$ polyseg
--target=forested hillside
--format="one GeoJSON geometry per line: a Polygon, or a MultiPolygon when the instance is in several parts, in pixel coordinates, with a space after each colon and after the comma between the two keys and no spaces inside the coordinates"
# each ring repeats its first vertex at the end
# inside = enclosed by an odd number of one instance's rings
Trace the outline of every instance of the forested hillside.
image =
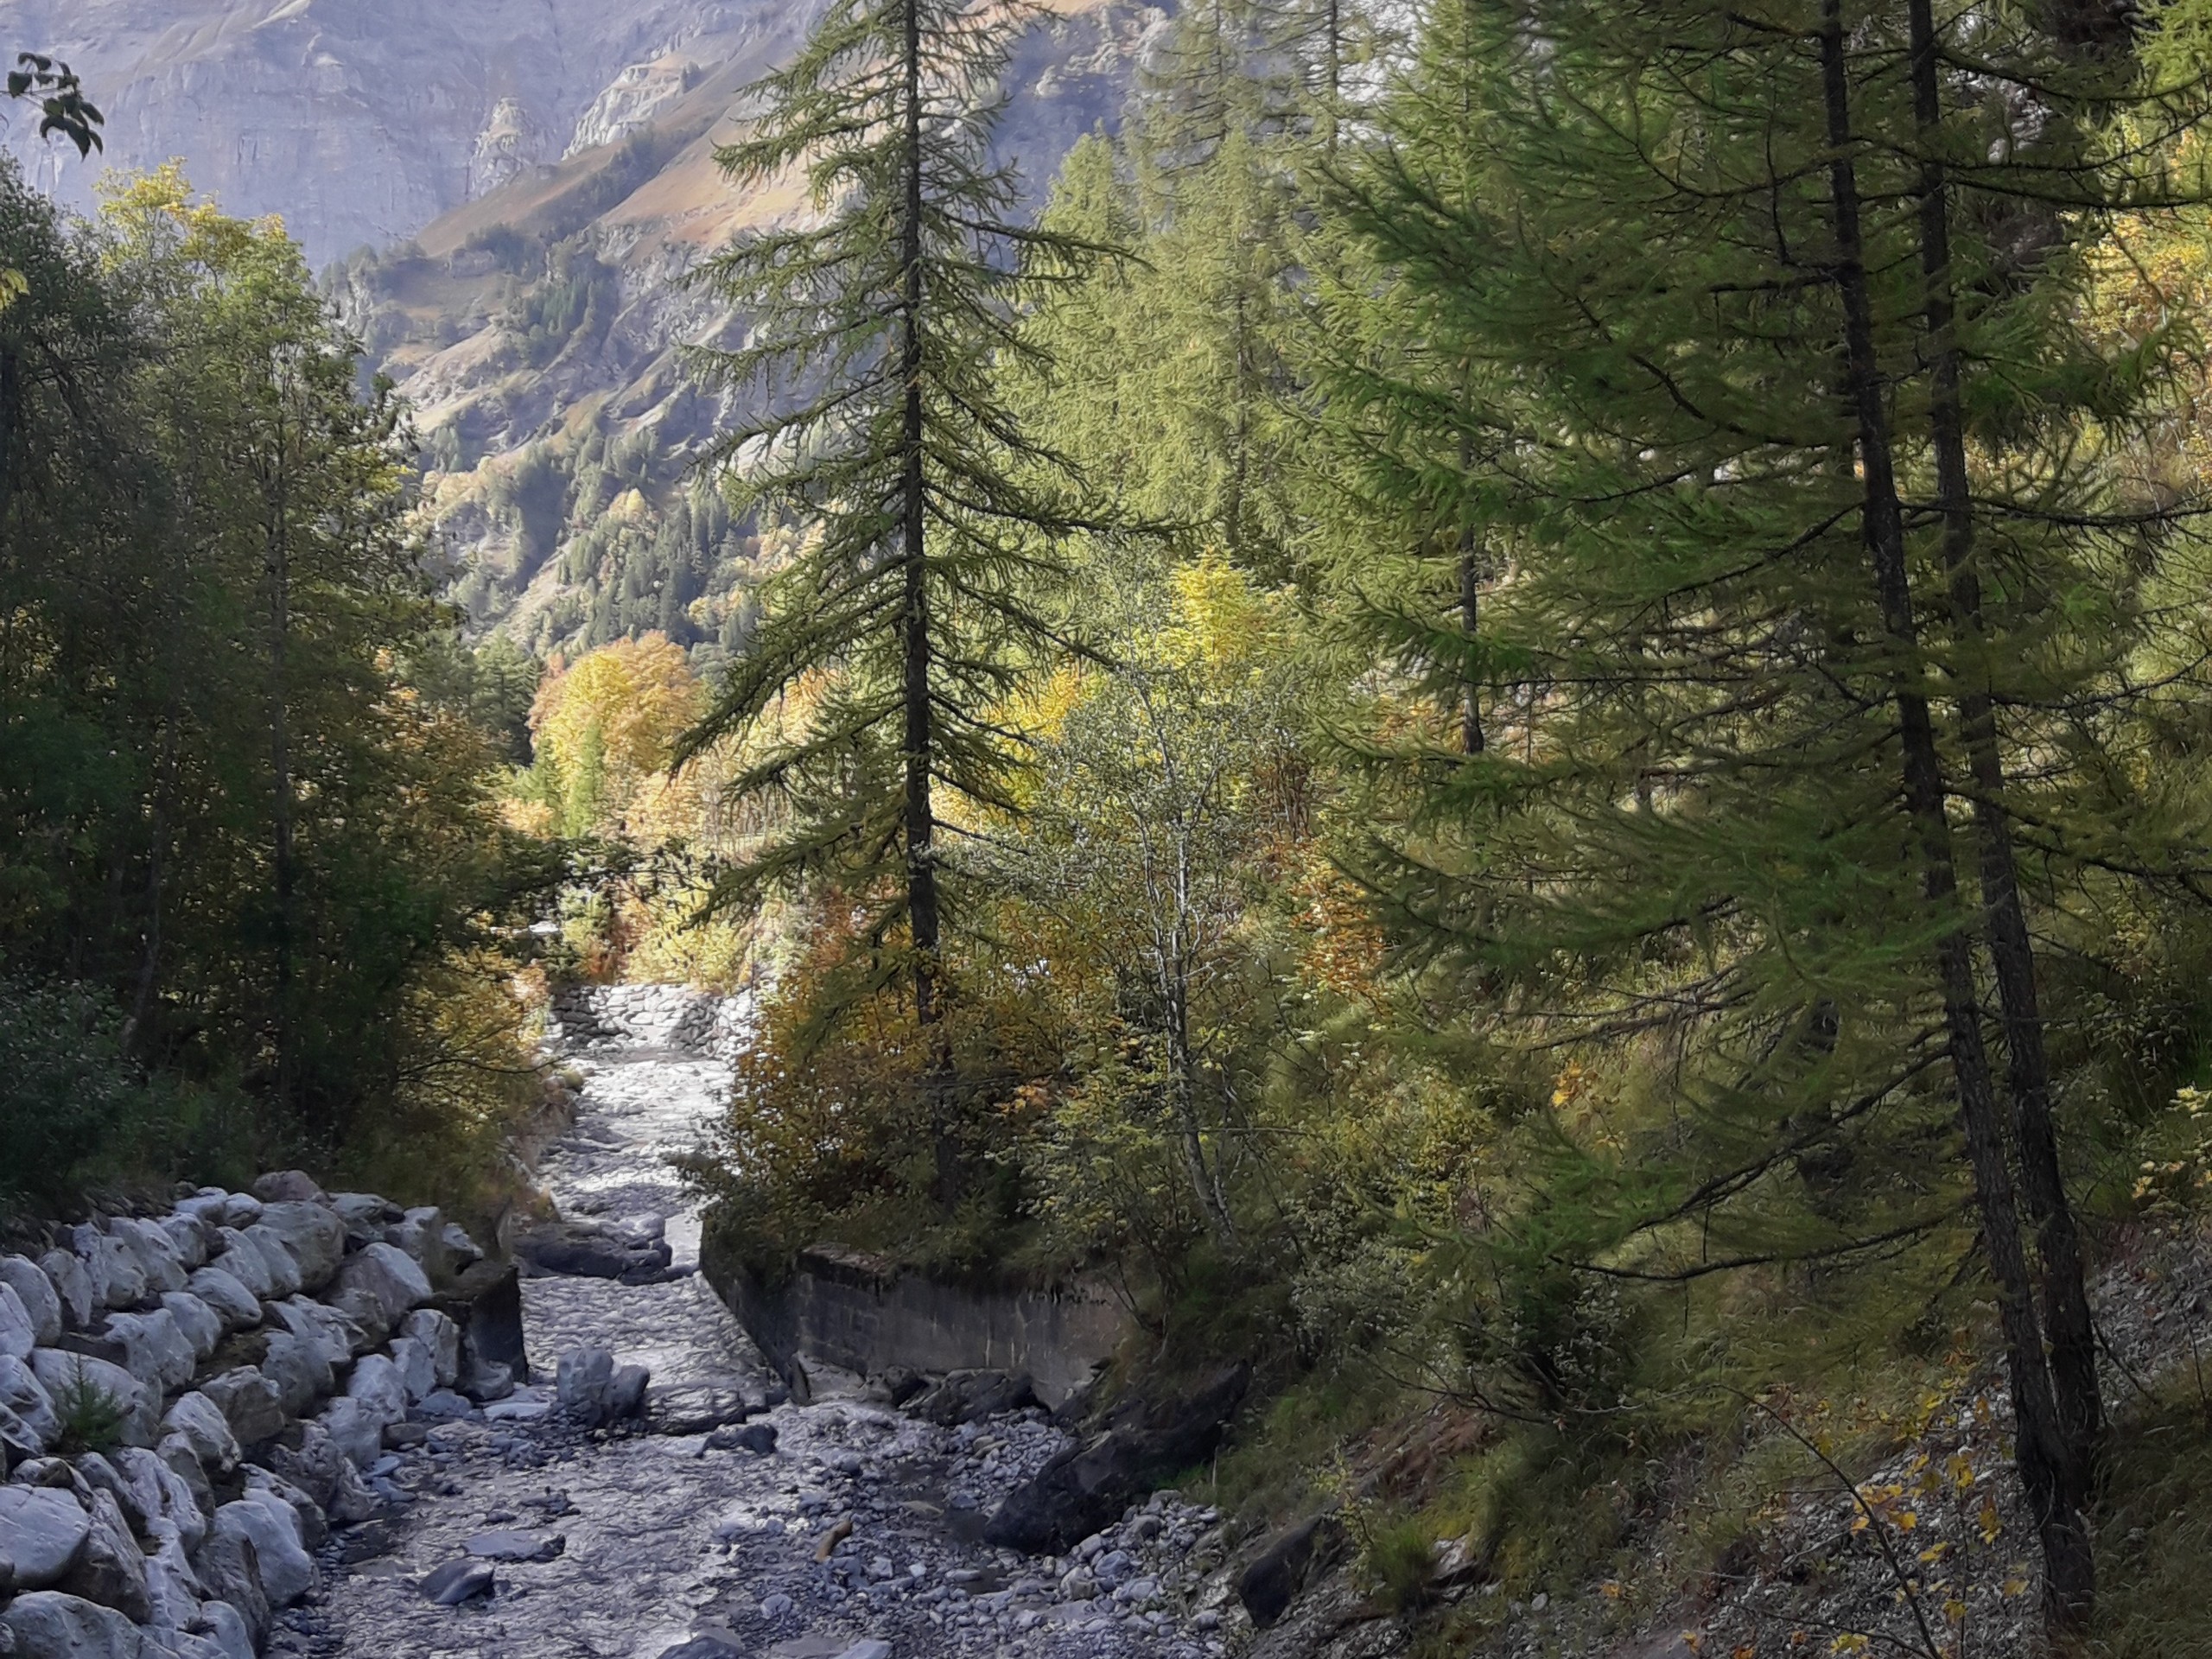
{"type": "Polygon", "coordinates": [[[1231,1445],[1177,1484],[1249,1526],[1255,1653],[2196,1654],[2212,1542],[2212,1424],[2200,1363],[2212,1173],[2212,641],[2205,354],[2212,327],[2212,10],[1899,0],[1202,1],[1172,18],[919,0],[833,0],[785,54],[679,69],[642,123],[313,283],[281,230],[225,217],[171,170],[124,181],[81,223],[0,179],[0,1045],[10,1046],[0,1197],[19,1224],[109,1192],[287,1157],[490,1208],[542,1083],[532,1027],[548,980],[748,988],[758,1019],[715,1140],[684,1160],[716,1250],[768,1286],[825,1243],[958,1284],[1108,1284],[1133,1332],[1104,1388],[1131,1396],[1251,1366],[1231,1445]]]}

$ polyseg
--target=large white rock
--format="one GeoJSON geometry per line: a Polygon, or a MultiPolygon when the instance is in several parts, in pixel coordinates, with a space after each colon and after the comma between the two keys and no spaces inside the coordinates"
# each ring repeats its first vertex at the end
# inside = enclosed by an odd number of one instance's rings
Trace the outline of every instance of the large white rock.
{"type": "Polygon", "coordinates": [[[257,1223],[244,1230],[244,1236],[256,1247],[269,1270],[274,1296],[281,1298],[298,1294],[302,1287],[299,1267],[285,1243],[282,1236],[264,1223],[257,1223]]]}
{"type": "Polygon", "coordinates": [[[124,1344],[126,1370],[158,1394],[181,1388],[190,1382],[197,1365],[197,1354],[173,1314],[165,1307],[156,1312],[140,1314],[118,1313],[109,1315],[108,1334],[124,1344]]]}
{"type": "MultiPolygon", "coordinates": [[[[304,1290],[319,1290],[334,1276],[343,1259],[346,1247],[346,1227],[336,1213],[323,1205],[306,1203],[282,1203],[265,1205],[258,1227],[278,1238],[295,1265],[304,1290]]],[[[262,1234],[256,1229],[247,1230],[257,1239],[262,1234]]]]}
{"type": "Polygon", "coordinates": [[[225,1267],[210,1265],[194,1271],[188,1281],[188,1293],[197,1296],[214,1312],[228,1332],[250,1329],[262,1322],[261,1300],[225,1267]]]}
{"type": "Polygon", "coordinates": [[[157,1440],[159,1395],[127,1370],[107,1361],[43,1347],[34,1351],[30,1363],[38,1381],[45,1389],[65,1426],[79,1389],[105,1399],[123,1413],[118,1437],[124,1446],[149,1446],[157,1440]]]}
{"type": "Polygon", "coordinates": [[[143,1272],[150,1294],[185,1288],[186,1269],[178,1249],[164,1229],[154,1223],[124,1216],[110,1218],[107,1230],[129,1249],[143,1272]]]}
{"type": "Polygon", "coordinates": [[[206,1264],[219,1241],[218,1223],[203,1216],[180,1210],[159,1220],[158,1224],[169,1239],[180,1262],[188,1274],[206,1264]]]}
{"type": "Polygon", "coordinates": [[[40,1379],[29,1360],[0,1357],[0,1404],[15,1413],[36,1438],[41,1450],[51,1447],[59,1438],[61,1427],[48,1389],[40,1379]]]}
{"type": "Polygon", "coordinates": [[[302,1544],[298,1517],[289,1506],[267,1494],[258,1494],[221,1506],[214,1518],[211,1536],[235,1535],[251,1541],[263,1592],[272,1608],[290,1605],[314,1587],[316,1569],[302,1544]]]}
{"type": "Polygon", "coordinates": [[[91,1529],[91,1519],[75,1496],[66,1489],[14,1485],[0,1487],[0,1559],[11,1564],[14,1586],[25,1590],[45,1590],[60,1583],[82,1555],[91,1529]]]}
{"type": "Polygon", "coordinates": [[[190,1566],[188,1550],[177,1527],[165,1518],[148,1522],[141,1530],[148,1548],[145,1552],[146,1581],[153,1613],[148,1623],[156,1631],[169,1634],[181,1633],[198,1618],[204,1592],[190,1566]]]}
{"type": "Polygon", "coordinates": [[[99,1293],[101,1305],[109,1308],[125,1308],[143,1300],[149,1293],[144,1270],[135,1254],[122,1240],[86,1224],[70,1229],[72,1247],[82,1261],[99,1293]]]}
{"type": "Polygon", "coordinates": [[[14,1291],[31,1319],[35,1345],[51,1345],[57,1341],[64,1327],[60,1301],[50,1281],[38,1264],[22,1255],[0,1255],[0,1282],[14,1291]]]}
{"type": "Polygon", "coordinates": [[[431,1357],[435,1388],[451,1388],[459,1379],[462,1335],[459,1325],[444,1313],[425,1307],[410,1313],[400,1326],[403,1336],[423,1344],[431,1357]]]}
{"type": "Polygon", "coordinates": [[[382,1243],[370,1244],[346,1261],[338,1274],[333,1303],[359,1319],[353,1298],[372,1302],[381,1315],[381,1329],[387,1332],[397,1328],[408,1313],[432,1298],[432,1288],[421,1267],[396,1247],[382,1243]]]}
{"type": "Polygon", "coordinates": [[[227,1476],[237,1465],[242,1454],[240,1445],[223,1411],[204,1393],[194,1391],[181,1394],[165,1413],[161,1426],[163,1433],[181,1433],[192,1445],[202,1467],[212,1476],[227,1476]]]}
{"type": "Polygon", "coordinates": [[[36,1325],[32,1316],[12,1286],[0,1281],[0,1357],[24,1359],[37,1344],[36,1325]]]}
{"type": "Polygon", "coordinates": [[[222,1320],[203,1299],[188,1291],[162,1293],[162,1306],[172,1317],[192,1349],[196,1361],[205,1360],[213,1356],[225,1334],[222,1320]]]}
{"type": "Polygon", "coordinates": [[[0,1615],[0,1624],[10,1633],[15,1659],[141,1659],[146,1651],[139,1629],[123,1612],[57,1592],[42,1591],[20,1597],[0,1615]]]}
{"type": "Polygon", "coordinates": [[[72,1252],[57,1249],[45,1252],[37,1263],[55,1293],[66,1325],[72,1329],[82,1329],[89,1325],[96,1311],[105,1306],[100,1287],[95,1286],[83,1261],[72,1252]]]}
{"type": "Polygon", "coordinates": [[[276,1278],[259,1246],[247,1234],[232,1227],[225,1227],[220,1233],[223,1247],[213,1263],[233,1276],[257,1299],[267,1301],[278,1294],[276,1278]]]}

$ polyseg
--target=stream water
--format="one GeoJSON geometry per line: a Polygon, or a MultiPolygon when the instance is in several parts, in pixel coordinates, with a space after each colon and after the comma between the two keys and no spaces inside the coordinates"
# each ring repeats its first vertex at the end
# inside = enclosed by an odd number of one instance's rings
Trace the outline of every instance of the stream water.
{"type": "MultiPolygon", "coordinates": [[[[893,1659],[941,1655],[1146,1656],[1188,1659],[1219,1655],[1224,1541],[1214,1514],[1164,1495],[1065,1559],[1027,1559],[976,1541],[988,1509],[1065,1442],[1035,1409],[947,1431],[871,1402],[859,1378],[817,1377],[813,1402],[753,1414],[777,1431],[772,1452],[713,1449],[704,1434],[583,1428],[553,1408],[551,1379],[561,1354],[592,1344],[651,1370],[656,1401],[766,1395],[772,1376],[753,1344],[697,1274],[641,1287],[598,1278],[541,1277],[524,1282],[527,1342],[539,1383],[464,1421],[434,1425],[425,1443],[386,1458],[382,1476],[401,1496],[388,1515],[333,1539],[326,1592],[287,1616],[272,1650],[375,1659],[656,1659],[677,1650],[686,1659],[833,1659],[863,1643],[887,1642],[893,1659]],[[435,1568],[471,1554],[536,1552],[547,1560],[495,1560],[493,1592],[452,1607],[433,1605],[418,1586],[435,1568]]],[[[542,1161],[543,1184],[565,1216],[663,1217],[677,1268],[696,1265],[699,1224],[667,1160],[692,1144],[727,1089],[728,1067],[690,1049],[601,1039],[569,1057],[585,1076],[575,1125],[542,1161]]]]}

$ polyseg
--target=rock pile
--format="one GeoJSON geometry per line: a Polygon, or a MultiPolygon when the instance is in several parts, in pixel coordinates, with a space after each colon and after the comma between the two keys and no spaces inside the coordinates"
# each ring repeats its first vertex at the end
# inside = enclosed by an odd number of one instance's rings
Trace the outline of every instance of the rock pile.
{"type": "Polygon", "coordinates": [[[729,1060],[746,1045],[750,1036],[752,1004],[747,997],[723,997],[671,984],[562,987],[553,996],[547,1030],[548,1039],[574,1052],[656,1048],[729,1060]]]}
{"type": "Polygon", "coordinates": [[[521,1350],[513,1280],[435,1209],[404,1210],[371,1194],[325,1194],[303,1173],[264,1175],[248,1193],[203,1188],[158,1217],[118,1216],[64,1230],[41,1256],[0,1255],[0,1650],[22,1659],[252,1659],[278,1611],[309,1593],[329,1526],[367,1522],[400,1496],[385,1478],[387,1449],[423,1432],[408,1419],[469,1413],[469,1402],[512,1394],[521,1350]]]}

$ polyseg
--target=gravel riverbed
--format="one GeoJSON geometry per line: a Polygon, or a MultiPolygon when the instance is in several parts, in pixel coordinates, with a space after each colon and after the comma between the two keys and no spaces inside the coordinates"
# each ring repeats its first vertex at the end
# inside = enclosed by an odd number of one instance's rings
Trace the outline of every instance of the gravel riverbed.
{"type": "Polygon", "coordinates": [[[699,1052],[601,1034],[568,1055],[584,1077],[575,1124],[543,1160],[543,1182],[563,1213],[664,1231],[677,1276],[653,1285],[559,1275],[524,1281],[525,1326],[537,1384],[458,1421],[427,1424],[422,1444],[390,1453],[378,1469],[387,1515],[333,1535],[323,1592],[285,1615],[271,1651],[374,1659],[708,1659],[731,1653],[763,1659],[899,1659],[944,1655],[1142,1656],[1198,1659],[1221,1655],[1226,1539],[1217,1515],[1161,1493],[1064,1557],[1025,1558],[979,1542],[982,1517],[1065,1443],[1037,1408],[946,1430],[889,1408],[857,1378],[817,1375],[811,1404],[763,1405],[782,1392],[759,1351],[696,1272],[699,1226],[668,1159],[692,1145],[727,1090],[728,1067],[699,1052]],[[653,1409],[644,1424],[588,1429],[555,1408],[552,1378],[561,1355],[588,1344],[651,1370],[653,1409]],[[776,1443],[765,1454],[682,1429],[687,1409],[741,1397],[754,1403],[746,1424],[772,1427],[776,1443]],[[435,1605],[419,1587],[440,1567],[467,1560],[490,1565],[493,1589],[454,1606],[435,1605]]]}

